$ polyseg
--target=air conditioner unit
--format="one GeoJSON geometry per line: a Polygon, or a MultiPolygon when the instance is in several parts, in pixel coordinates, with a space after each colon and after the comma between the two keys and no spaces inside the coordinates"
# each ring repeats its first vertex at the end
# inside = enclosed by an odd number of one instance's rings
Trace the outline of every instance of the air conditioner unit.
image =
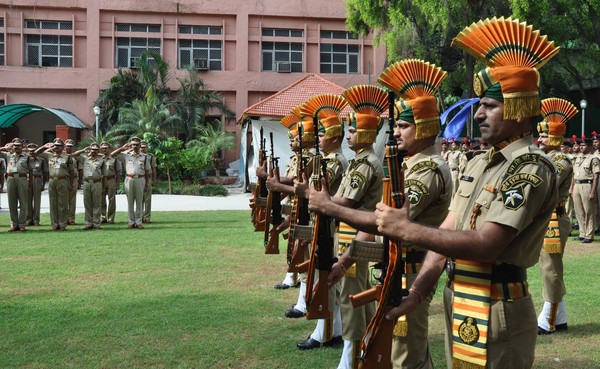
{"type": "Polygon", "coordinates": [[[138,69],[138,67],[139,57],[131,57],[129,63],[129,68],[132,69],[138,69]]]}
{"type": "Polygon", "coordinates": [[[291,71],[291,63],[289,62],[276,62],[276,71],[280,73],[290,73],[291,71]]]}
{"type": "Polygon", "coordinates": [[[198,70],[209,70],[209,66],[208,59],[206,58],[197,58],[193,60],[195,69],[198,70]]]}

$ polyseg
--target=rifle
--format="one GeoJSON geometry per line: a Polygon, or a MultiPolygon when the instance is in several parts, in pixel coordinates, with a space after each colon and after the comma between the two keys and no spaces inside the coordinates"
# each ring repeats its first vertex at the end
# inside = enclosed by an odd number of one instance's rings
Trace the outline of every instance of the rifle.
{"type": "MultiPolygon", "coordinates": [[[[373,288],[350,297],[354,307],[378,299],[379,303],[376,312],[369,324],[362,340],[362,348],[360,368],[365,369],[374,368],[383,369],[392,368],[391,355],[392,336],[395,334],[399,336],[405,336],[407,331],[406,320],[405,316],[398,319],[398,325],[393,321],[386,320],[385,315],[393,308],[399,306],[403,296],[408,295],[404,272],[405,268],[402,256],[402,247],[401,240],[395,240],[384,237],[384,259],[372,268],[381,270],[381,275],[377,279],[380,283],[373,288]]],[[[389,117],[389,137],[386,146],[386,157],[388,169],[388,180],[384,190],[383,201],[386,205],[398,208],[402,207],[404,198],[404,175],[401,164],[405,154],[397,149],[397,142],[393,136],[394,124],[394,92],[390,91],[388,95],[389,117]]]]}
{"type": "MultiPolygon", "coordinates": [[[[288,272],[305,272],[308,267],[308,263],[304,263],[304,257],[305,243],[302,241],[310,241],[312,238],[312,229],[309,225],[310,219],[310,214],[308,208],[308,200],[295,195],[295,199],[292,203],[292,209],[290,227],[290,235],[288,239],[287,250],[287,254],[288,272]]],[[[300,149],[297,155],[298,159],[296,178],[302,178],[302,174],[305,173],[305,166],[304,159],[302,155],[303,150],[302,133],[301,130],[298,134],[300,149]]]]}
{"type": "MultiPolygon", "coordinates": [[[[338,259],[333,257],[333,246],[334,248],[333,236],[331,232],[331,218],[315,213],[313,215],[313,234],[307,280],[307,287],[305,297],[307,308],[306,319],[326,319],[331,317],[331,310],[329,300],[329,288],[327,282],[329,273],[333,264],[338,259]],[[319,271],[318,279],[316,285],[314,285],[315,270],[319,271]]],[[[313,157],[312,168],[312,184],[317,191],[321,191],[321,178],[326,178],[327,174],[327,163],[322,157],[319,152],[319,139],[317,133],[315,136],[315,148],[317,154],[313,157]]],[[[318,128],[318,119],[316,113],[314,117],[314,125],[318,128]]]]}
{"type": "MultiPolygon", "coordinates": [[[[270,191],[268,191],[264,235],[265,254],[279,254],[279,233],[276,228],[282,223],[281,208],[281,196],[280,192],[270,191]]],[[[273,132],[270,133],[271,145],[270,168],[270,177],[279,176],[278,158],[275,157],[273,143],[273,132]]]]}
{"type": "MultiPolygon", "coordinates": [[[[255,232],[264,231],[266,212],[265,214],[266,200],[268,194],[268,190],[266,186],[266,179],[259,178],[254,194],[253,209],[253,222],[255,226],[255,232]]],[[[259,165],[259,166],[263,166],[267,159],[266,148],[265,150],[266,142],[263,133],[263,129],[261,126],[260,133],[259,165]]]]}

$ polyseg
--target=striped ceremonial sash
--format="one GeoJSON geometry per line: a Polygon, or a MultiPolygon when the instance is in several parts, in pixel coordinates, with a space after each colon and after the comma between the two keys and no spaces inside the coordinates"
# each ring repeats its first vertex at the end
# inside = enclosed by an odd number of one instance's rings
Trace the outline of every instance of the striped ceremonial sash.
{"type": "MultiPolygon", "coordinates": [[[[353,240],[358,232],[358,230],[343,222],[340,222],[338,229],[338,257],[342,256],[353,240]]],[[[354,278],[356,277],[356,266],[354,263],[346,272],[345,277],[354,278]]]]}
{"type": "Polygon", "coordinates": [[[490,311],[491,277],[492,263],[456,260],[454,272],[453,328],[453,369],[478,369],[485,368],[487,360],[487,346],[488,323],[490,311]]]}
{"type": "Polygon", "coordinates": [[[543,247],[544,251],[549,254],[556,253],[561,253],[560,229],[559,231],[558,216],[555,210],[552,214],[551,219],[548,225],[547,231],[545,235],[543,247]]]}

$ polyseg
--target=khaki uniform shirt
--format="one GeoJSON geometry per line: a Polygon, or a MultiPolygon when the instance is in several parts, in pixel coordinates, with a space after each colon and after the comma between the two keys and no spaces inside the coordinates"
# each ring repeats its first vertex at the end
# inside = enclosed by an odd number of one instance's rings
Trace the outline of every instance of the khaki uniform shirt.
{"type": "Polygon", "coordinates": [[[35,157],[36,158],[31,157],[31,161],[32,165],[33,175],[37,177],[43,177],[44,173],[47,173],[48,171],[46,160],[39,156],[35,157]]]}
{"type": "Polygon", "coordinates": [[[574,167],[574,176],[575,180],[592,180],[595,174],[600,172],[600,160],[592,154],[588,153],[589,154],[581,154],[576,157],[574,167]]]}
{"type": "Polygon", "coordinates": [[[476,219],[476,229],[481,229],[484,222],[492,222],[513,228],[516,232],[516,236],[497,258],[498,262],[510,263],[520,267],[527,268],[537,263],[549,221],[558,200],[558,187],[555,167],[551,162],[533,142],[532,136],[530,135],[511,143],[501,150],[490,150],[472,159],[460,179],[458,188],[449,209],[456,213],[456,230],[470,230],[470,220],[476,205],[480,205],[480,214],[476,219]]]}
{"type": "Polygon", "coordinates": [[[118,157],[124,161],[126,174],[129,176],[139,176],[146,175],[149,170],[149,164],[147,159],[147,155],[140,153],[136,155],[132,152],[120,153],[119,152],[118,157]]]}
{"type": "Polygon", "coordinates": [[[342,181],[343,175],[348,167],[348,160],[344,157],[341,147],[337,150],[329,153],[324,157],[327,161],[327,175],[329,183],[329,194],[334,195],[336,194],[342,181]]]}
{"type": "Polygon", "coordinates": [[[556,150],[553,150],[547,154],[552,161],[555,165],[557,169],[558,182],[559,192],[559,197],[558,202],[564,204],[568,200],[571,181],[573,174],[573,166],[571,162],[567,156],[561,152],[556,150]]]}
{"type": "Polygon", "coordinates": [[[122,166],[120,160],[119,160],[115,157],[109,156],[108,158],[104,157],[104,170],[105,176],[113,178],[118,172],[120,174],[122,170],[122,166]]]}
{"type": "Polygon", "coordinates": [[[55,153],[51,152],[44,152],[39,155],[47,160],[50,178],[59,177],[69,177],[72,172],[76,172],[77,167],[70,155],[63,152],[59,156],[55,153]]]}
{"type": "Polygon", "coordinates": [[[30,156],[23,152],[18,155],[15,153],[0,153],[6,160],[7,164],[7,169],[6,173],[10,175],[18,174],[19,175],[27,175],[31,169],[30,156]]]}
{"type": "Polygon", "coordinates": [[[90,156],[85,155],[83,162],[83,179],[87,181],[88,180],[96,180],[104,178],[104,165],[105,161],[103,157],[97,156],[95,159],[90,156]]]}
{"type": "Polygon", "coordinates": [[[356,201],[355,209],[374,211],[377,203],[381,200],[383,188],[383,169],[381,159],[375,155],[372,147],[358,152],[354,158],[350,160],[348,168],[345,172],[338,190],[336,196],[356,201]]]}
{"type": "MultiPolygon", "coordinates": [[[[434,226],[439,226],[447,216],[452,194],[452,180],[450,170],[448,166],[443,159],[437,152],[433,145],[409,158],[405,159],[403,164],[404,170],[404,188],[407,199],[410,205],[409,212],[411,219],[419,223],[434,226]]],[[[415,247],[414,248],[421,250],[421,248],[415,247]]]]}
{"type": "Polygon", "coordinates": [[[458,170],[458,169],[460,165],[460,159],[462,154],[460,151],[456,150],[457,151],[450,151],[448,154],[448,160],[447,158],[448,165],[451,170],[458,170]]]}

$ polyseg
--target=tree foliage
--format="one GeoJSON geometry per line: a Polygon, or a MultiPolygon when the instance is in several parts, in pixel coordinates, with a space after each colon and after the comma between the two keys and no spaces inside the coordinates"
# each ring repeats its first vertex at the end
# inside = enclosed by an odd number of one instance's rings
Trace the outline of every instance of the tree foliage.
{"type": "Polygon", "coordinates": [[[472,58],[458,49],[450,46],[453,38],[467,25],[489,17],[513,16],[533,26],[561,46],[561,51],[553,61],[544,66],[542,76],[542,95],[563,97],[573,85],[578,87],[583,95],[586,80],[598,78],[600,58],[600,0],[584,0],[575,2],[568,0],[443,0],[348,0],[346,4],[347,10],[347,26],[350,31],[365,34],[372,31],[376,33],[376,41],[385,43],[388,53],[388,61],[393,62],[401,59],[416,57],[432,62],[449,72],[449,77],[442,86],[443,95],[472,95],[472,78],[474,71],[483,66],[475,64],[472,58]]]}

